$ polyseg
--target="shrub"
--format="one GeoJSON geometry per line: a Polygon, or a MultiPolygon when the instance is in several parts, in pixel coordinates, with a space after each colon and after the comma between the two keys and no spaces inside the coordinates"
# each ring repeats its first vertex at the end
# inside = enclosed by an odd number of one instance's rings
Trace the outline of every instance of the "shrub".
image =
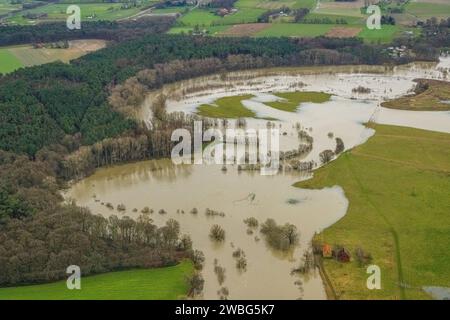
{"type": "Polygon", "coordinates": [[[221,242],[225,240],[225,230],[221,227],[218,225],[216,224],[212,226],[210,231],[210,235],[209,235],[212,240],[219,242],[221,242]]]}
{"type": "Polygon", "coordinates": [[[287,223],[284,225],[277,225],[273,219],[267,219],[266,222],[261,225],[261,232],[265,237],[268,244],[272,247],[279,250],[287,250],[298,243],[299,236],[297,230],[297,229],[294,225],[287,223]]]}

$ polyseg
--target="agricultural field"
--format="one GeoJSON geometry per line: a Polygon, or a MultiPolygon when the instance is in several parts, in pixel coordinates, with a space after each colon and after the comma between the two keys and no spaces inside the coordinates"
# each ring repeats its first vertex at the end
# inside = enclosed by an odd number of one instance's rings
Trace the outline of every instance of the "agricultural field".
{"type": "Polygon", "coordinates": [[[277,37],[281,36],[296,37],[312,37],[324,35],[332,29],[334,25],[330,24],[301,24],[295,23],[283,24],[272,24],[272,26],[257,33],[256,36],[261,37],[277,37]]]}
{"type": "MultiPolygon", "coordinates": [[[[208,35],[215,36],[220,35],[223,33],[227,32],[227,31],[230,27],[234,27],[235,26],[223,25],[220,25],[216,26],[201,26],[200,29],[205,31],[208,35]]],[[[179,34],[183,33],[188,34],[192,33],[194,31],[194,27],[186,26],[188,27],[175,27],[171,28],[168,32],[170,34],[179,34]]]]}
{"type": "Polygon", "coordinates": [[[0,288],[0,300],[85,300],[174,300],[182,298],[187,294],[188,286],[186,278],[193,272],[192,262],[184,261],[179,264],[171,267],[134,270],[113,272],[81,278],[81,290],[68,290],[66,286],[66,281],[61,281],[53,283],[20,287],[0,288]]]}
{"type": "Polygon", "coordinates": [[[367,276],[365,267],[359,266],[355,259],[350,263],[342,264],[332,259],[324,259],[324,266],[339,299],[426,299],[430,298],[421,290],[422,286],[441,286],[450,287],[450,280],[448,276],[450,232],[450,218],[448,211],[450,200],[448,196],[450,167],[450,134],[394,126],[374,125],[376,133],[369,141],[342,155],[330,164],[315,171],[313,179],[295,184],[299,187],[316,189],[338,185],[342,187],[350,204],[347,214],[339,221],[316,236],[316,240],[333,245],[344,245],[352,254],[358,246],[373,257],[372,263],[381,267],[381,290],[366,290],[365,285],[367,276]],[[404,283],[406,288],[400,287],[399,283],[404,283]]]}
{"type": "Polygon", "coordinates": [[[361,8],[364,7],[364,1],[360,0],[349,2],[336,2],[332,0],[319,0],[313,12],[317,14],[332,15],[348,16],[353,17],[364,17],[364,15],[361,11],[361,8]]]}
{"type": "Polygon", "coordinates": [[[11,12],[12,11],[16,10],[20,10],[22,6],[19,4],[11,4],[9,0],[0,0],[0,15],[6,14],[11,12]]]}
{"type": "Polygon", "coordinates": [[[24,66],[22,62],[7,48],[0,48],[0,73],[6,74],[24,66]]]}
{"type": "Polygon", "coordinates": [[[401,32],[401,27],[394,25],[382,25],[382,28],[378,30],[377,29],[371,30],[366,27],[364,27],[362,31],[357,36],[361,38],[365,41],[369,43],[388,43],[392,41],[395,37],[397,35],[401,32]]]}
{"type": "Polygon", "coordinates": [[[442,18],[446,18],[450,17],[450,2],[445,0],[411,0],[405,7],[405,12],[416,17],[420,19],[425,19],[433,17],[442,18]]]}
{"type": "Polygon", "coordinates": [[[93,52],[106,46],[106,41],[100,40],[74,40],[69,42],[69,48],[65,49],[61,48],[34,48],[30,45],[25,45],[0,48],[0,72],[5,73],[11,72],[21,67],[28,66],[39,65],[55,61],[68,62],[90,52],[93,52]]]}
{"type": "Polygon", "coordinates": [[[206,104],[200,105],[197,109],[197,113],[201,116],[217,118],[233,118],[250,117],[254,117],[257,115],[252,111],[243,106],[242,101],[249,99],[253,97],[253,95],[238,95],[240,96],[235,96],[219,98],[212,104],[206,104]]]}

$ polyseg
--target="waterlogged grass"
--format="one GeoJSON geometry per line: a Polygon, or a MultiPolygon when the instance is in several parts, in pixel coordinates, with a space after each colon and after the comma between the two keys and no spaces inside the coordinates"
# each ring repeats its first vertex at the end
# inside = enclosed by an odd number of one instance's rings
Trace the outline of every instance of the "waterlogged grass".
{"type": "Polygon", "coordinates": [[[61,281],[53,283],[39,285],[5,288],[0,288],[0,300],[16,300],[20,299],[29,300],[102,300],[110,299],[145,300],[172,300],[179,299],[186,295],[188,289],[188,285],[186,279],[193,271],[193,264],[189,261],[184,261],[177,265],[163,268],[142,269],[107,273],[93,276],[85,277],[81,279],[81,290],[68,290],[66,286],[66,281],[61,281]]]}
{"type": "Polygon", "coordinates": [[[295,112],[301,103],[309,102],[318,103],[322,103],[330,100],[331,95],[326,93],[318,92],[288,92],[284,93],[275,93],[274,95],[278,97],[284,99],[279,101],[267,102],[264,104],[282,111],[295,112]]]}
{"type": "Polygon", "coordinates": [[[12,53],[10,52],[8,48],[0,48],[0,73],[1,73],[5,74],[13,71],[23,66],[22,62],[12,53]]]}
{"type": "Polygon", "coordinates": [[[246,108],[242,103],[243,99],[244,100],[252,99],[253,95],[248,94],[246,95],[242,95],[227,97],[220,98],[216,100],[213,104],[206,104],[200,105],[197,109],[197,114],[207,117],[218,118],[232,118],[251,117],[255,117],[256,115],[254,112],[246,108]]]}
{"type": "Polygon", "coordinates": [[[450,82],[433,80],[425,80],[423,79],[419,81],[426,82],[429,87],[423,92],[419,94],[406,96],[388,101],[382,103],[382,106],[388,108],[405,110],[426,111],[443,111],[450,110],[450,82]]]}
{"type": "Polygon", "coordinates": [[[430,298],[420,290],[420,286],[439,286],[450,287],[450,276],[448,269],[450,262],[450,217],[449,213],[450,205],[450,134],[440,133],[396,126],[375,125],[376,134],[364,144],[342,155],[336,160],[316,171],[313,179],[295,184],[299,187],[313,189],[341,185],[349,202],[348,212],[340,221],[325,230],[315,238],[332,245],[337,244],[343,245],[351,251],[352,259],[351,263],[342,264],[330,259],[324,259],[324,267],[340,299],[415,299],[430,298]],[[359,267],[354,258],[354,249],[359,246],[374,256],[372,262],[381,268],[381,290],[368,290],[366,286],[367,275],[365,267],[359,267]],[[410,288],[402,289],[398,284],[403,282],[410,288]]]}

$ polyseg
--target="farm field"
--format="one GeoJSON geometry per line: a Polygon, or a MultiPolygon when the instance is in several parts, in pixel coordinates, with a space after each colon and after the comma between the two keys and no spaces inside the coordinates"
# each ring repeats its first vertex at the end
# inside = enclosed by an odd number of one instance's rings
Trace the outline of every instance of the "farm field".
{"type": "Polygon", "coordinates": [[[324,35],[332,29],[334,25],[330,24],[294,24],[296,23],[283,24],[273,24],[268,28],[261,31],[256,34],[256,36],[263,37],[276,37],[280,36],[297,37],[313,37],[317,36],[324,35]]]}
{"type": "Polygon", "coordinates": [[[11,72],[23,66],[30,66],[43,64],[59,60],[66,63],[81,56],[90,52],[95,51],[106,46],[106,41],[100,40],[76,40],[72,41],[69,41],[69,48],[65,49],[40,48],[36,49],[29,45],[25,45],[0,48],[0,55],[4,54],[0,60],[0,72],[5,73],[11,72]]]}
{"type": "Polygon", "coordinates": [[[405,7],[405,12],[414,16],[418,18],[424,19],[433,17],[442,18],[446,18],[450,17],[450,2],[443,0],[419,0],[417,1],[410,1],[405,7]]]}
{"type": "Polygon", "coordinates": [[[329,101],[331,95],[326,93],[318,92],[285,92],[281,93],[275,93],[274,95],[284,100],[270,102],[266,102],[265,104],[277,109],[290,112],[295,112],[298,108],[300,104],[305,102],[320,103],[324,102],[329,101]]]}
{"type": "MultiPolygon", "coordinates": [[[[81,10],[81,17],[82,21],[107,20],[116,20],[128,17],[137,13],[140,11],[140,7],[134,7],[127,9],[121,9],[122,3],[83,3],[78,4],[81,10]]],[[[34,24],[38,22],[64,20],[69,16],[65,13],[69,4],[50,4],[45,6],[23,11],[7,19],[7,22],[14,24],[34,24]],[[33,14],[44,13],[49,16],[34,20],[36,19],[27,19],[22,16],[27,13],[31,13],[33,14]]]]}
{"type": "Polygon", "coordinates": [[[370,30],[366,27],[364,26],[363,30],[357,36],[361,38],[365,41],[369,43],[388,43],[392,41],[395,37],[401,30],[402,29],[398,26],[394,25],[382,25],[382,28],[379,30],[370,30]]]}
{"type": "Polygon", "coordinates": [[[9,49],[5,48],[0,48],[0,73],[6,74],[24,66],[23,64],[9,49]]]}
{"type": "Polygon", "coordinates": [[[450,286],[450,278],[448,274],[450,255],[448,248],[450,241],[450,218],[448,211],[450,200],[447,193],[450,187],[450,151],[447,147],[450,143],[450,135],[446,134],[409,128],[374,124],[375,134],[369,141],[342,155],[336,160],[314,172],[314,177],[310,180],[295,184],[295,186],[314,189],[338,185],[342,187],[350,204],[346,215],[339,221],[316,236],[316,240],[333,245],[343,245],[354,255],[355,248],[360,247],[373,257],[372,263],[381,267],[381,290],[369,290],[365,287],[367,276],[365,267],[360,267],[354,258],[350,263],[342,264],[330,259],[324,259],[324,265],[334,288],[340,299],[426,299],[430,298],[421,290],[421,286],[450,286]],[[401,289],[399,283],[404,283],[407,288],[401,289]]]}
{"type": "Polygon", "coordinates": [[[361,8],[364,7],[364,1],[360,0],[349,2],[337,2],[330,0],[319,0],[316,7],[313,11],[315,13],[329,15],[339,15],[357,17],[362,17],[365,15],[361,12],[361,8]]]}
{"type": "Polygon", "coordinates": [[[0,300],[16,300],[20,299],[29,300],[112,300],[120,299],[127,300],[174,300],[179,299],[186,295],[188,289],[188,285],[186,279],[193,271],[192,263],[188,261],[184,261],[175,266],[161,268],[143,269],[113,272],[81,278],[81,290],[68,290],[66,286],[66,281],[61,281],[53,283],[39,285],[5,288],[0,288],[0,300]]]}

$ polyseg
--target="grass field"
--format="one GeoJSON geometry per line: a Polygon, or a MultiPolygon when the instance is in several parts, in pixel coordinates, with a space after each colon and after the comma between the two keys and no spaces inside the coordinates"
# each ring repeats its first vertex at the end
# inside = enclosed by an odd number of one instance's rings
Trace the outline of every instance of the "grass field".
{"type": "Polygon", "coordinates": [[[299,187],[313,189],[339,185],[343,188],[349,201],[348,213],[339,221],[325,230],[315,238],[332,245],[337,244],[342,245],[349,249],[353,257],[355,248],[360,247],[373,256],[372,262],[381,268],[382,290],[367,290],[366,285],[367,276],[366,268],[357,266],[354,257],[350,263],[342,264],[330,259],[324,259],[324,267],[340,299],[405,299],[429,298],[420,288],[424,286],[439,286],[450,287],[450,275],[448,268],[450,261],[450,217],[449,213],[450,205],[450,134],[393,126],[375,125],[376,134],[364,144],[342,155],[336,160],[314,172],[314,177],[310,180],[295,184],[299,187]],[[401,289],[400,283],[406,284],[408,288],[401,289]]]}
{"type": "Polygon", "coordinates": [[[450,17],[450,2],[445,3],[417,2],[410,1],[405,7],[405,12],[409,14],[413,15],[419,18],[424,19],[434,17],[441,18],[445,18],[450,17]]]}
{"type": "Polygon", "coordinates": [[[257,33],[256,36],[261,37],[278,37],[282,36],[293,37],[313,37],[317,36],[324,35],[333,28],[334,25],[330,24],[309,24],[283,23],[278,23],[271,26],[257,33]]]}
{"type": "MultiPolygon", "coordinates": [[[[202,29],[206,30],[208,35],[219,35],[226,30],[232,26],[226,25],[221,25],[219,26],[207,26],[199,28],[202,29]]],[[[166,33],[173,34],[178,34],[183,33],[187,34],[191,33],[194,29],[194,27],[173,27],[166,33]]]]}
{"type": "Polygon", "coordinates": [[[252,111],[243,106],[242,101],[249,99],[253,97],[253,95],[239,95],[237,96],[225,97],[217,99],[213,104],[206,104],[200,105],[197,109],[197,114],[207,117],[218,118],[233,118],[250,117],[254,117],[257,115],[252,111]]]}
{"type": "Polygon", "coordinates": [[[270,102],[264,103],[269,106],[283,111],[294,112],[297,110],[301,103],[309,102],[320,103],[324,102],[329,101],[331,95],[326,93],[318,92],[287,92],[283,93],[275,93],[275,95],[285,100],[270,102]]]}
{"type": "MultiPolygon", "coordinates": [[[[81,11],[81,17],[82,21],[109,20],[115,20],[128,17],[137,13],[140,11],[140,7],[134,7],[127,9],[121,9],[122,3],[83,3],[78,5],[81,11]]],[[[38,20],[39,22],[50,21],[59,21],[66,20],[69,14],[65,14],[69,4],[50,4],[21,12],[7,19],[8,23],[21,24],[35,24],[38,20]],[[36,20],[27,19],[23,17],[23,13],[46,13],[49,15],[44,18],[36,20]]]]}
{"type": "Polygon", "coordinates": [[[380,30],[376,30],[378,29],[371,30],[364,26],[363,30],[357,36],[361,38],[366,42],[371,43],[380,43],[384,44],[386,43],[390,43],[400,31],[400,27],[393,25],[382,25],[380,30]]]}
{"type": "Polygon", "coordinates": [[[19,4],[11,4],[10,1],[4,0],[0,0],[0,15],[6,14],[12,11],[16,10],[21,9],[22,6],[19,4]]]}
{"type": "Polygon", "coordinates": [[[7,48],[0,48],[0,73],[6,74],[24,66],[22,62],[7,48]]]}
{"type": "Polygon", "coordinates": [[[365,21],[364,17],[355,16],[351,16],[335,14],[324,14],[312,12],[313,13],[309,13],[304,19],[304,22],[307,23],[315,20],[316,19],[328,19],[334,22],[336,22],[336,20],[344,20],[347,24],[351,24],[364,25],[365,21]]]}
{"type": "Polygon", "coordinates": [[[32,46],[28,45],[13,46],[0,48],[0,72],[5,73],[11,72],[22,66],[28,66],[39,65],[55,61],[68,62],[90,52],[95,51],[105,46],[106,42],[102,40],[96,40],[89,39],[85,40],[77,40],[69,41],[69,48],[65,49],[56,49],[44,48],[34,49],[32,46]]]}
{"type": "Polygon", "coordinates": [[[443,111],[450,110],[450,82],[433,80],[421,80],[421,82],[426,82],[429,87],[424,92],[414,95],[407,96],[388,101],[382,103],[382,106],[387,108],[408,110],[423,111],[443,111]]]}
{"type": "Polygon", "coordinates": [[[30,300],[102,300],[110,299],[139,300],[172,300],[179,299],[186,295],[188,288],[186,279],[193,271],[192,263],[185,261],[175,266],[162,268],[144,269],[114,272],[81,278],[81,290],[68,290],[66,286],[66,280],[48,284],[7,288],[0,288],[0,300],[15,300],[19,299],[30,300]]]}

